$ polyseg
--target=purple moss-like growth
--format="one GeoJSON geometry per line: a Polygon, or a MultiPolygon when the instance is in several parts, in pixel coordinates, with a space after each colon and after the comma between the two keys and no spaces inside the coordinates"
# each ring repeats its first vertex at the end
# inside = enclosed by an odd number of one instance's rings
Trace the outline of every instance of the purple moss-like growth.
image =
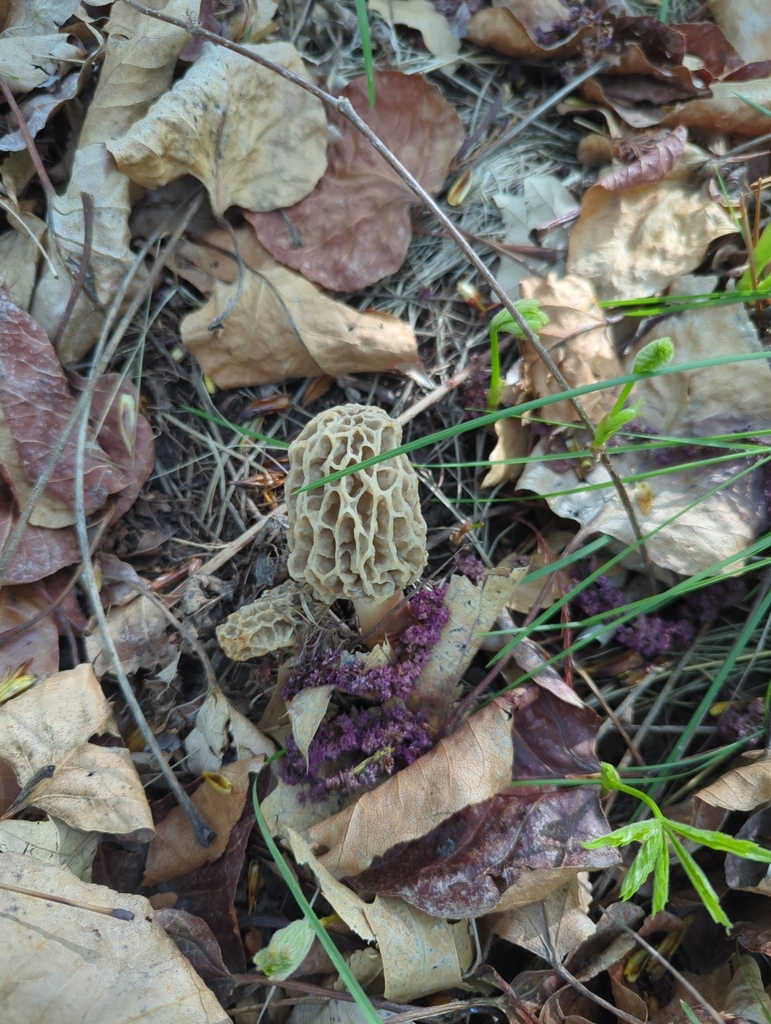
{"type": "Polygon", "coordinates": [[[309,783],[311,799],[320,801],[333,787],[348,792],[360,787],[372,785],[381,772],[390,773],[411,763],[433,745],[422,712],[413,713],[401,703],[386,707],[385,703],[395,698],[401,701],[412,691],[449,618],[449,609],[443,604],[447,586],[434,590],[422,589],[409,602],[414,623],[400,635],[395,663],[366,670],[361,659],[342,651],[328,650],[289,677],[281,693],[288,701],[303,689],[331,684],[350,695],[376,701],[379,706],[354,709],[320,725],[308,750],[308,764],[291,736],[287,742],[287,751],[283,766],[283,780],[291,784],[309,783]]]}

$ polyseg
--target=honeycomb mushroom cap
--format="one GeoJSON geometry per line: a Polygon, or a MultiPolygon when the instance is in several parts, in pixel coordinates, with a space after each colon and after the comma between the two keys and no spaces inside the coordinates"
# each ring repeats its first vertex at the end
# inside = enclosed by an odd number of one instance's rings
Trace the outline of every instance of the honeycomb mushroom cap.
{"type": "Polygon", "coordinates": [[[291,579],[268,591],[255,601],[243,606],[233,613],[216,630],[218,640],[224,652],[232,661],[243,661],[260,657],[278,649],[298,646],[302,627],[319,618],[327,609],[329,601],[318,601],[307,585],[291,579]]]}
{"type": "Polygon", "coordinates": [[[401,426],[380,408],[350,404],[327,410],[309,422],[289,448],[290,467],[285,487],[288,516],[289,573],[293,578],[307,581],[317,594],[357,601],[383,602],[419,578],[427,561],[426,540],[427,528],[420,508],[416,473],[404,454],[312,490],[297,494],[300,487],[398,446],[401,442],[401,426]]]}

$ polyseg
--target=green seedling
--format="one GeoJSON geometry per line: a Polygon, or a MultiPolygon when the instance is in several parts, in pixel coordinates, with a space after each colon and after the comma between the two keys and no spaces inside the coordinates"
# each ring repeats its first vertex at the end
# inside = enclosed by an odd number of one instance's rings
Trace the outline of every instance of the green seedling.
{"type": "MultiPolygon", "coordinates": [[[[520,339],[525,337],[524,333],[509,311],[503,308],[492,320],[489,325],[491,352],[491,380],[488,398],[488,407],[491,411],[497,408],[505,382],[501,375],[500,355],[498,338],[501,331],[505,331],[520,339]]],[[[514,302],[514,306],[521,314],[532,331],[537,334],[549,321],[545,313],[541,310],[539,301],[535,299],[521,299],[514,302]]]]}
{"type": "Polygon", "coordinates": [[[266,977],[277,980],[285,980],[302,964],[310,950],[315,936],[314,930],[305,918],[292,922],[287,926],[275,932],[268,946],[257,952],[253,958],[254,964],[266,977]]]}
{"type": "MultiPolygon", "coordinates": [[[[642,399],[625,408],[628,399],[636,381],[630,381],[624,387],[612,410],[604,416],[596,428],[594,440],[591,447],[594,452],[601,451],[604,445],[627,424],[638,417],[642,404],[642,399]]],[[[664,367],[674,357],[674,347],[670,337],[665,337],[651,342],[641,349],[635,360],[633,372],[640,375],[652,373],[664,367]]]]}
{"type": "Polygon", "coordinates": [[[652,873],[654,877],[653,888],[652,913],[663,910],[668,900],[669,887],[670,849],[680,862],[696,892],[714,921],[729,930],[733,926],[720,905],[719,898],[704,872],[682,842],[692,841],[717,851],[731,853],[750,860],[771,863],[771,850],[764,849],[754,842],[734,838],[724,833],[692,827],[666,817],[652,798],[642,791],[622,782],[618,772],[611,764],[603,763],[600,768],[603,788],[624,793],[643,802],[652,811],[652,819],[631,823],[612,832],[608,835],[582,844],[588,849],[596,849],[607,846],[620,847],[635,842],[641,843],[640,849],[625,878],[621,890],[621,898],[627,900],[638,891],[652,873]]]}

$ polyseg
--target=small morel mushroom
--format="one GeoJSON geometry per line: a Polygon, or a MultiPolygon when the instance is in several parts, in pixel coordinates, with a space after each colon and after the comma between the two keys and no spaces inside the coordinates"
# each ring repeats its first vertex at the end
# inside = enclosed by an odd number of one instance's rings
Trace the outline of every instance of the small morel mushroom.
{"type": "Polygon", "coordinates": [[[402,601],[404,588],[418,580],[427,561],[426,542],[427,528],[420,509],[416,473],[404,454],[319,487],[299,494],[300,488],[400,445],[402,427],[379,408],[351,404],[324,411],[307,424],[289,448],[290,467],[285,486],[288,517],[289,573],[295,580],[308,582],[320,600],[348,599],[354,603],[361,631],[372,644],[382,639],[384,630],[374,631],[386,615],[402,601]]]}
{"type": "Polygon", "coordinates": [[[229,616],[226,622],[217,627],[216,633],[222,649],[229,658],[235,661],[243,661],[264,656],[273,651],[283,648],[289,648],[298,645],[302,629],[322,616],[327,609],[330,602],[317,600],[308,586],[291,579],[268,591],[255,601],[240,608],[229,616]]]}

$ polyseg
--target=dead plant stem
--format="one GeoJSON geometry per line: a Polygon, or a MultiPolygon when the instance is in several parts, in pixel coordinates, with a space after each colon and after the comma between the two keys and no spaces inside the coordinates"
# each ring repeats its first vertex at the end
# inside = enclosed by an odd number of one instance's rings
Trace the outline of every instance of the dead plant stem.
{"type": "MultiPolygon", "coordinates": [[[[441,209],[425,189],[356,112],[349,100],[332,94],[284,67],[256,53],[250,48],[223,38],[201,27],[155,10],[133,0],[123,0],[127,4],[147,17],[179,27],[196,36],[250,59],[315,96],[346,119],[363,135],[442,225],[462,252],[499,299],[547,368],[562,391],[570,391],[571,387],[550,355],[500,284],[465,238],[463,233],[441,209]]],[[[516,126],[516,130],[505,139],[506,143],[519,131],[583,81],[602,70],[605,62],[599,61],[580,74],[516,126]]],[[[636,540],[641,540],[642,534],[631,500],[607,453],[602,452],[601,462],[608,473],[629,519],[636,540]]],[[[594,438],[594,426],[580,402],[572,397],[571,403],[590,438],[594,438]]],[[[655,583],[646,545],[641,543],[641,552],[645,561],[651,593],[655,593],[655,583]]],[[[495,145],[504,145],[503,139],[495,145]]]]}

